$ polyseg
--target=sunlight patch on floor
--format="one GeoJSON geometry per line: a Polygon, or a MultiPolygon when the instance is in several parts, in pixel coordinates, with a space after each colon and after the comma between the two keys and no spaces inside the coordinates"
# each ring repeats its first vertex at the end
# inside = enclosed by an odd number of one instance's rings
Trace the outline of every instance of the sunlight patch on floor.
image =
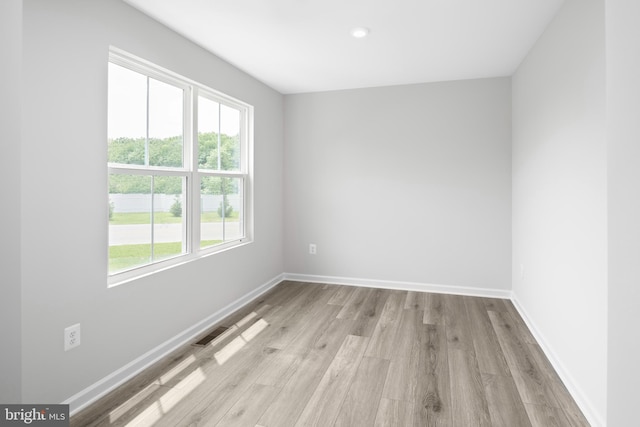
{"type": "Polygon", "coordinates": [[[270,324],[263,319],[260,319],[248,328],[240,335],[226,345],[219,351],[214,354],[214,356],[219,365],[223,365],[226,362],[245,346],[249,342],[253,339],[270,324]]]}
{"type": "Polygon", "coordinates": [[[156,423],[160,419],[197,387],[205,381],[206,377],[201,369],[197,368],[175,386],[157,400],[152,403],[143,411],[126,425],[126,427],[149,427],[156,423]]]}
{"type": "Polygon", "coordinates": [[[165,385],[172,379],[181,372],[185,370],[188,366],[196,361],[196,357],[192,354],[168,372],[160,377],[159,382],[160,385],[165,385]]]}

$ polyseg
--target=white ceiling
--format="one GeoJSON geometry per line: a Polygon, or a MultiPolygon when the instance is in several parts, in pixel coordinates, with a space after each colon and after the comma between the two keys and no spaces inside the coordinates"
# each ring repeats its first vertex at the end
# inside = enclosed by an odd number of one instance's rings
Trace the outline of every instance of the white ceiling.
{"type": "Polygon", "coordinates": [[[511,75],[562,4],[563,0],[123,0],[220,57],[284,94],[511,75]],[[350,34],[351,29],[359,26],[368,27],[372,32],[366,39],[355,39],[350,34]]]}

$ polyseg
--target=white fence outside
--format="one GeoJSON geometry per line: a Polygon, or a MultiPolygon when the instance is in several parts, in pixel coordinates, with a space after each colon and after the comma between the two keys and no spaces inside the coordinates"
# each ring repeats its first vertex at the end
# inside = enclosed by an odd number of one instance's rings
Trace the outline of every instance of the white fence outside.
{"type": "MultiPolygon", "coordinates": [[[[151,198],[149,194],[110,194],[109,199],[113,206],[114,213],[147,212],[150,210],[151,198]]],[[[169,212],[176,199],[176,195],[158,194],[154,194],[154,212],[169,212]]],[[[203,195],[201,198],[201,211],[217,211],[223,199],[223,195],[203,195]]],[[[242,200],[239,195],[236,194],[227,196],[228,203],[233,207],[234,211],[239,211],[242,205],[242,200]]]]}

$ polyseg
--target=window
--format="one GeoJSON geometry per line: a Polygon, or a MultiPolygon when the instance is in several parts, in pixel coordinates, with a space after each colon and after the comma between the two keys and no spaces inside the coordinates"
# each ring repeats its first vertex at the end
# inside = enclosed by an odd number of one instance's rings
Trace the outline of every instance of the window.
{"type": "Polygon", "coordinates": [[[109,225],[108,271],[111,284],[152,272],[164,267],[245,243],[250,239],[250,201],[251,177],[249,168],[251,107],[206,87],[112,49],[108,66],[108,169],[109,225]]]}

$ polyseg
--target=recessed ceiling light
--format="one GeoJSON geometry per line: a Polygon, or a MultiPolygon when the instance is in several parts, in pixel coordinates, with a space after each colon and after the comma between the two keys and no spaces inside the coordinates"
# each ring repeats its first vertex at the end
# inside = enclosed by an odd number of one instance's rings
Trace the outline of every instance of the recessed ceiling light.
{"type": "Polygon", "coordinates": [[[356,27],[351,30],[351,35],[356,38],[363,38],[367,36],[370,32],[371,31],[367,28],[363,27],[356,27]]]}

